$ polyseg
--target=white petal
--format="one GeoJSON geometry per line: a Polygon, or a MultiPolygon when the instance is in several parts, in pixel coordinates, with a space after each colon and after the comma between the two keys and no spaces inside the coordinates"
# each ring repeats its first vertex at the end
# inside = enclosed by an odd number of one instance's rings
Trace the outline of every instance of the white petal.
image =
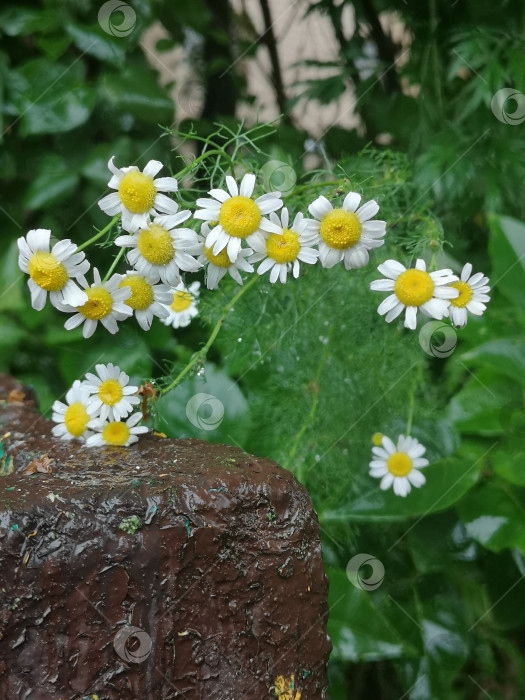
{"type": "Polygon", "coordinates": [[[150,160],[145,167],[143,171],[143,175],[154,178],[158,172],[162,169],[163,165],[160,161],[154,160],[150,160]]]}
{"type": "Polygon", "coordinates": [[[379,280],[375,280],[370,283],[370,289],[377,291],[393,291],[395,287],[394,281],[390,279],[381,279],[379,280]]]}
{"type": "Polygon", "coordinates": [[[251,197],[255,186],[256,178],[254,174],[247,173],[244,176],[240,184],[240,195],[249,198],[251,197]]]}
{"type": "Polygon", "coordinates": [[[321,195],[313,202],[308,206],[308,210],[312,216],[319,220],[323,218],[326,214],[333,210],[333,207],[326,197],[321,195]]]}
{"type": "Polygon", "coordinates": [[[360,221],[364,222],[371,218],[377,214],[379,210],[379,206],[375,200],[371,200],[366,203],[357,210],[356,214],[360,221]]]}
{"type": "Polygon", "coordinates": [[[383,263],[378,266],[378,271],[383,275],[388,278],[395,280],[402,273],[406,271],[406,268],[402,264],[395,260],[389,259],[383,263]]]}
{"type": "Polygon", "coordinates": [[[472,264],[470,263],[466,263],[462,269],[460,278],[462,282],[467,282],[471,274],[472,270],[472,264]]]}
{"type": "Polygon", "coordinates": [[[417,307],[413,306],[410,306],[406,309],[404,325],[407,329],[415,330],[417,323],[417,307]]]}
{"type": "Polygon", "coordinates": [[[226,183],[228,190],[230,193],[232,197],[237,196],[238,196],[238,188],[237,184],[235,180],[232,176],[228,175],[226,177],[226,183]]]}
{"type": "Polygon", "coordinates": [[[172,177],[165,177],[154,180],[154,185],[158,191],[163,192],[176,192],[178,188],[178,184],[176,179],[172,177]]]}
{"type": "Polygon", "coordinates": [[[343,202],[342,208],[347,211],[355,212],[358,207],[361,200],[361,195],[355,192],[349,192],[346,196],[343,202]]]}

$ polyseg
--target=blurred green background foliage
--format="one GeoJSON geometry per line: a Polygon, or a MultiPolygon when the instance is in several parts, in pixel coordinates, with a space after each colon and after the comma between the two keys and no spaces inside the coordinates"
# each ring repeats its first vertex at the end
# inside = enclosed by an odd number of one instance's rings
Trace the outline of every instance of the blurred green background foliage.
{"type": "MultiPolygon", "coordinates": [[[[309,15],[329,23],[334,50],[331,60],[300,59],[315,77],[287,84],[279,58],[280,16],[263,0],[244,5],[221,0],[140,0],[129,4],[132,14],[102,15],[99,3],[46,0],[41,3],[7,2],[0,12],[1,175],[3,249],[0,256],[0,367],[35,387],[42,412],[96,361],[115,361],[138,382],[176,373],[206,339],[237,287],[229,280],[202,297],[200,319],[179,332],[155,323],[148,335],[128,321],[114,339],[100,329],[90,341],[63,329],[64,318],[53,308],[35,312],[17,263],[16,239],[32,228],[50,228],[55,236],[83,243],[108,222],[96,204],[108,186],[107,158],[115,154],[118,166],[160,159],[172,173],[185,172],[179,201],[190,208],[212,178],[217,187],[227,169],[259,171],[271,159],[289,165],[295,185],[284,201],[297,212],[322,193],[338,204],[350,189],[377,200],[387,224],[386,246],[371,254],[371,264],[359,270],[310,268],[284,286],[260,280],[227,318],[205,366],[156,406],[157,427],[173,437],[192,436],[240,445],[244,450],[271,457],[294,472],[309,490],[321,522],[324,555],[330,578],[330,698],[505,700],[525,694],[525,559],[525,199],[520,191],[525,178],[525,125],[508,118],[520,101],[494,107],[493,96],[504,87],[525,92],[525,7],[520,3],[359,0],[297,1],[294,21],[309,15]],[[491,277],[493,298],[484,317],[457,332],[457,347],[443,359],[423,352],[417,335],[380,319],[375,311],[382,297],[368,290],[376,265],[391,256],[411,264],[418,256],[458,270],[468,260],[491,277]],[[413,433],[428,449],[427,484],[404,499],[380,491],[368,474],[372,433],[379,431],[394,437],[405,430],[409,402],[415,402],[413,433]],[[152,68],[170,50],[187,47],[185,55],[199,90],[201,108],[193,120],[179,119],[179,102],[188,93],[152,68]],[[271,126],[257,126],[258,106],[247,79],[246,64],[263,54],[268,60],[274,106],[283,116],[271,126]],[[334,102],[350,90],[355,97],[355,129],[333,123],[319,135],[304,130],[299,114],[334,102]],[[199,431],[184,416],[187,397],[202,390],[222,400],[226,417],[215,431],[199,431]],[[345,572],[348,560],[365,551],[384,564],[385,581],[372,592],[352,585],[345,572]],[[230,154],[190,165],[206,144],[230,154]],[[249,12],[261,13],[266,31],[257,33],[249,12]],[[354,15],[355,32],[345,31],[344,12],[354,15]],[[251,114],[240,126],[239,112],[251,114]],[[162,30],[156,43],[151,31],[162,30]]],[[[90,253],[91,261],[107,269],[107,245],[90,253]]]]}

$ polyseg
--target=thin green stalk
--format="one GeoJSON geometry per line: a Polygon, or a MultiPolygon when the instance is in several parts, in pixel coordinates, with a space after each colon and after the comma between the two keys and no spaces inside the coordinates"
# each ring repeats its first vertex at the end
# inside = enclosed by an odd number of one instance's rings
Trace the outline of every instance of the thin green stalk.
{"type": "Polygon", "coordinates": [[[110,277],[123,255],[125,251],[126,250],[122,247],[119,251],[107,273],[101,283],[105,283],[110,277]]]}
{"type": "Polygon", "coordinates": [[[227,156],[223,149],[218,148],[216,149],[212,149],[203,153],[199,156],[192,160],[191,163],[184,168],[172,176],[177,179],[183,177],[187,173],[191,171],[197,164],[204,160],[208,157],[212,155],[223,155],[227,156]]]}
{"type": "Polygon", "coordinates": [[[411,432],[412,426],[413,416],[415,405],[415,394],[417,386],[421,380],[422,374],[422,363],[418,362],[416,371],[416,375],[413,383],[410,397],[409,402],[409,410],[407,422],[407,428],[406,433],[409,437],[411,432]]]}
{"type": "Polygon", "coordinates": [[[120,214],[116,214],[112,219],[106,226],[91,238],[87,241],[81,245],[77,247],[76,251],[77,253],[83,250],[90,245],[105,235],[113,226],[117,222],[120,217],[120,214]]]}
{"type": "Polygon", "coordinates": [[[185,376],[189,373],[196,363],[205,359],[218,334],[227,315],[237,302],[245,293],[250,288],[258,281],[259,275],[254,275],[250,281],[238,291],[224,309],[219,319],[215,325],[209,338],[203,348],[194,354],[186,366],[168,386],[161,390],[160,394],[165,395],[179,384],[185,376]]]}
{"type": "Polygon", "coordinates": [[[330,180],[328,181],[316,182],[312,182],[294,187],[293,191],[283,197],[284,198],[288,197],[293,193],[294,197],[299,191],[328,186],[338,186],[341,182],[338,180],[330,180]]]}
{"type": "MultiPolygon", "coordinates": [[[[296,435],[287,460],[289,469],[292,469],[292,463],[296,452],[302,438],[307,429],[314,419],[318,403],[319,395],[319,385],[320,377],[327,359],[330,342],[333,330],[333,326],[329,328],[328,339],[318,365],[314,379],[314,390],[312,402],[310,409],[305,421],[296,435]]],[[[297,469],[296,475],[298,480],[302,482],[304,474],[304,463],[301,463],[297,469]]]]}

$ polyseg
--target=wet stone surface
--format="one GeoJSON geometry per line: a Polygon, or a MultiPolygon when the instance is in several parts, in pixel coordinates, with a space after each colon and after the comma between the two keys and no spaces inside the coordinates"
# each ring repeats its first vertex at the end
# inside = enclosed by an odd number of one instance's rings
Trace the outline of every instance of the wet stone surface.
{"type": "Polygon", "coordinates": [[[322,564],[318,522],[306,490],[289,473],[270,460],[253,457],[234,447],[148,436],[129,448],[86,448],[77,443],[66,443],[51,438],[51,423],[38,416],[29,393],[4,375],[0,377],[0,698],[40,700],[83,699],[174,698],[232,700],[280,697],[305,700],[326,698],[326,664],[331,645],[327,636],[327,581],[322,564]]]}

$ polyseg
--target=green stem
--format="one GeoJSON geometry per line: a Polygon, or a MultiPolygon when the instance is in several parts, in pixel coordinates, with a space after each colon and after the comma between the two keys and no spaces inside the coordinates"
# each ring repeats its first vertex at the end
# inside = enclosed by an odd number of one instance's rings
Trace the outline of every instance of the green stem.
{"type": "Polygon", "coordinates": [[[123,255],[125,251],[124,247],[122,247],[119,251],[107,273],[101,283],[105,283],[110,277],[123,255]]]}
{"type": "MultiPolygon", "coordinates": [[[[308,416],[295,437],[293,444],[288,456],[288,469],[292,470],[292,462],[295,456],[296,451],[305,432],[314,419],[318,403],[319,395],[319,383],[321,374],[328,356],[328,351],[333,330],[333,326],[331,326],[328,333],[328,339],[318,365],[314,379],[314,389],[312,402],[308,416]]],[[[303,483],[304,471],[304,461],[298,467],[296,471],[297,479],[303,483]]]]}
{"type": "Polygon", "coordinates": [[[195,365],[198,362],[205,359],[207,354],[216,338],[228,313],[247,290],[253,286],[259,279],[259,275],[254,275],[250,281],[238,291],[224,309],[219,319],[215,325],[209,338],[203,348],[194,354],[186,366],[168,386],[161,390],[161,395],[165,395],[179,384],[182,380],[195,365]]]}
{"type": "Polygon", "coordinates": [[[410,436],[412,426],[413,416],[415,405],[415,392],[420,380],[422,376],[422,363],[418,362],[415,379],[414,380],[409,401],[409,412],[407,422],[407,428],[406,432],[407,436],[410,436]]]}
{"type": "Polygon", "coordinates": [[[106,234],[113,226],[118,220],[120,218],[120,214],[116,214],[112,219],[104,228],[87,241],[81,245],[77,247],[76,251],[77,253],[83,250],[106,234]]]}
{"type": "Polygon", "coordinates": [[[172,176],[177,179],[183,177],[187,173],[191,171],[198,163],[204,160],[208,157],[212,155],[223,155],[228,156],[222,149],[218,148],[216,149],[212,149],[203,153],[199,156],[192,160],[191,163],[184,168],[172,176]]]}
{"type": "Polygon", "coordinates": [[[292,194],[295,196],[299,191],[329,186],[338,186],[340,183],[340,181],[328,180],[330,181],[316,182],[312,182],[302,185],[295,187],[291,193],[284,196],[283,199],[287,198],[292,194]]]}

